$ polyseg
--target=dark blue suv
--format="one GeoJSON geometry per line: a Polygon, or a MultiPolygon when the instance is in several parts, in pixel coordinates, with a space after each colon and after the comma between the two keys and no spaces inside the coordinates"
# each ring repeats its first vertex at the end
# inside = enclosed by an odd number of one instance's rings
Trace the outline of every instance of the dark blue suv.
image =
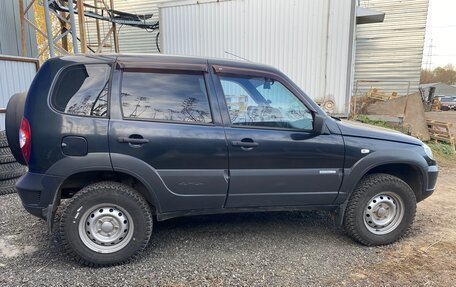
{"type": "Polygon", "coordinates": [[[417,203],[433,193],[438,169],[429,148],[419,140],[399,133],[357,126],[331,118],[285,75],[272,67],[243,62],[186,57],[154,55],[89,55],[52,58],[41,67],[27,94],[17,94],[10,100],[7,110],[7,135],[12,151],[19,162],[28,165],[29,171],[16,184],[25,209],[32,214],[46,220],[51,231],[55,212],[62,199],[69,199],[61,217],[60,231],[64,245],[79,262],[92,266],[103,266],[127,262],[137,256],[146,246],[152,234],[153,216],[159,221],[181,216],[236,212],[319,209],[335,212],[337,223],[343,225],[351,237],[365,245],[389,244],[402,236],[413,221],[417,203]]]}

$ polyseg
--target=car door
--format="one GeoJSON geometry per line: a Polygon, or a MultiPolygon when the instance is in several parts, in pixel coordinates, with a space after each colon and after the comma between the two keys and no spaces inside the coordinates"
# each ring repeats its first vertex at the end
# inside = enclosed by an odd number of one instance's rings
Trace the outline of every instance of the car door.
{"type": "Polygon", "coordinates": [[[115,170],[119,170],[136,175],[149,183],[160,205],[160,212],[164,213],[182,210],[222,208],[225,200],[228,186],[228,161],[227,148],[224,130],[220,123],[220,114],[218,108],[209,98],[211,86],[207,86],[207,63],[194,64],[190,63],[177,63],[164,69],[160,63],[122,63],[120,60],[116,74],[118,88],[113,89],[112,107],[113,113],[110,123],[110,147],[112,163],[115,170]]]}
{"type": "Polygon", "coordinates": [[[238,75],[235,68],[216,67],[214,77],[220,101],[226,104],[222,111],[225,115],[225,128],[229,149],[230,183],[226,207],[257,207],[314,205],[331,204],[336,197],[343,177],[344,146],[342,136],[328,133],[318,134],[313,131],[314,114],[305,103],[305,98],[284,79],[273,74],[240,69],[238,75]]]}

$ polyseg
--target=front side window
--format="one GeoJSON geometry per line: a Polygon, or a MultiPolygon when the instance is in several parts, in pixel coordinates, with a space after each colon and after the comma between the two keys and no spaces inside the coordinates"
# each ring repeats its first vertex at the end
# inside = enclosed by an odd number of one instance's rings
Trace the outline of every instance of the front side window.
{"type": "Polygon", "coordinates": [[[54,88],[51,99],[52,104],[55,109],[61,112],[74,115],[102,117],[106,117],[108,109],[108,94],[110,73],[111,67],[106,64],[82,64],[66,68],[61,74],[54,88]]]}
{"type": "Polygon", "coordinates": [[[295,95],[279,82],[272,79],[261,77],[244,77],[222,76],[220,78],[228,109],[232,125],[237,126],[247,126],[266,127],[290,129],[313,130],[313,117],[309,110],[295,95]]]}
{"type": "Polygon", "coordinates": [[[121,97],[122,110],[124,118],[149,120],[168,121],[199,123],[212,123],[207,91],[203,74],[160,73],[154,72],[138,72],[124,71],[123,75],[121,97]]]}

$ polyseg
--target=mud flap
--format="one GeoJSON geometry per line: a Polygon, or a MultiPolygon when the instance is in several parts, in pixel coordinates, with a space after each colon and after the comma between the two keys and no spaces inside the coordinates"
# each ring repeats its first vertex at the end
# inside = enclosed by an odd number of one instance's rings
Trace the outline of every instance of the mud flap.
{"type": "Polygon", "coordinates": [[[344,215],[345,213],[348,202],[348,198],[345,202],[340,205],[334,213],[334,217],[335,223],[339,226],[343,226],[344,215]]]}
{"type": "Polygon", "coordinates": [[[47,226],[48,235],[51,235],[52,233],[54,222],[55,215],[58,207],[60,203],[60,192],[56,192],[54,199],[48,206],[48,207],[43,210],[43,215],[45,215],[47,226]]]}

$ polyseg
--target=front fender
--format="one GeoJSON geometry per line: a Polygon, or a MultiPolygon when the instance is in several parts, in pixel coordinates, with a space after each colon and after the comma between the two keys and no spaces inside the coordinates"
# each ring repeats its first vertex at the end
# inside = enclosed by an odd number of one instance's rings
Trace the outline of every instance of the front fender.
{"type": "MultiPolygon", "coordinates": [[[[371,170],[382,165],[393,164],[405,164],[416,168],[420,173],[422,185],[425,189],[427,185],[427,178],[426,173],[429,166],[423,156],[413,149],[414,145],[411,149],[381,150],[376,151],[363,157],[356,162],[352,167],[344,168],[344,178],[338,196],[333,204],[342,204],[348,199],[351,193],[356,187],[359,181],[371,170]]],[[[424,192],[421,189],[420,192],[424,192]]]]}

